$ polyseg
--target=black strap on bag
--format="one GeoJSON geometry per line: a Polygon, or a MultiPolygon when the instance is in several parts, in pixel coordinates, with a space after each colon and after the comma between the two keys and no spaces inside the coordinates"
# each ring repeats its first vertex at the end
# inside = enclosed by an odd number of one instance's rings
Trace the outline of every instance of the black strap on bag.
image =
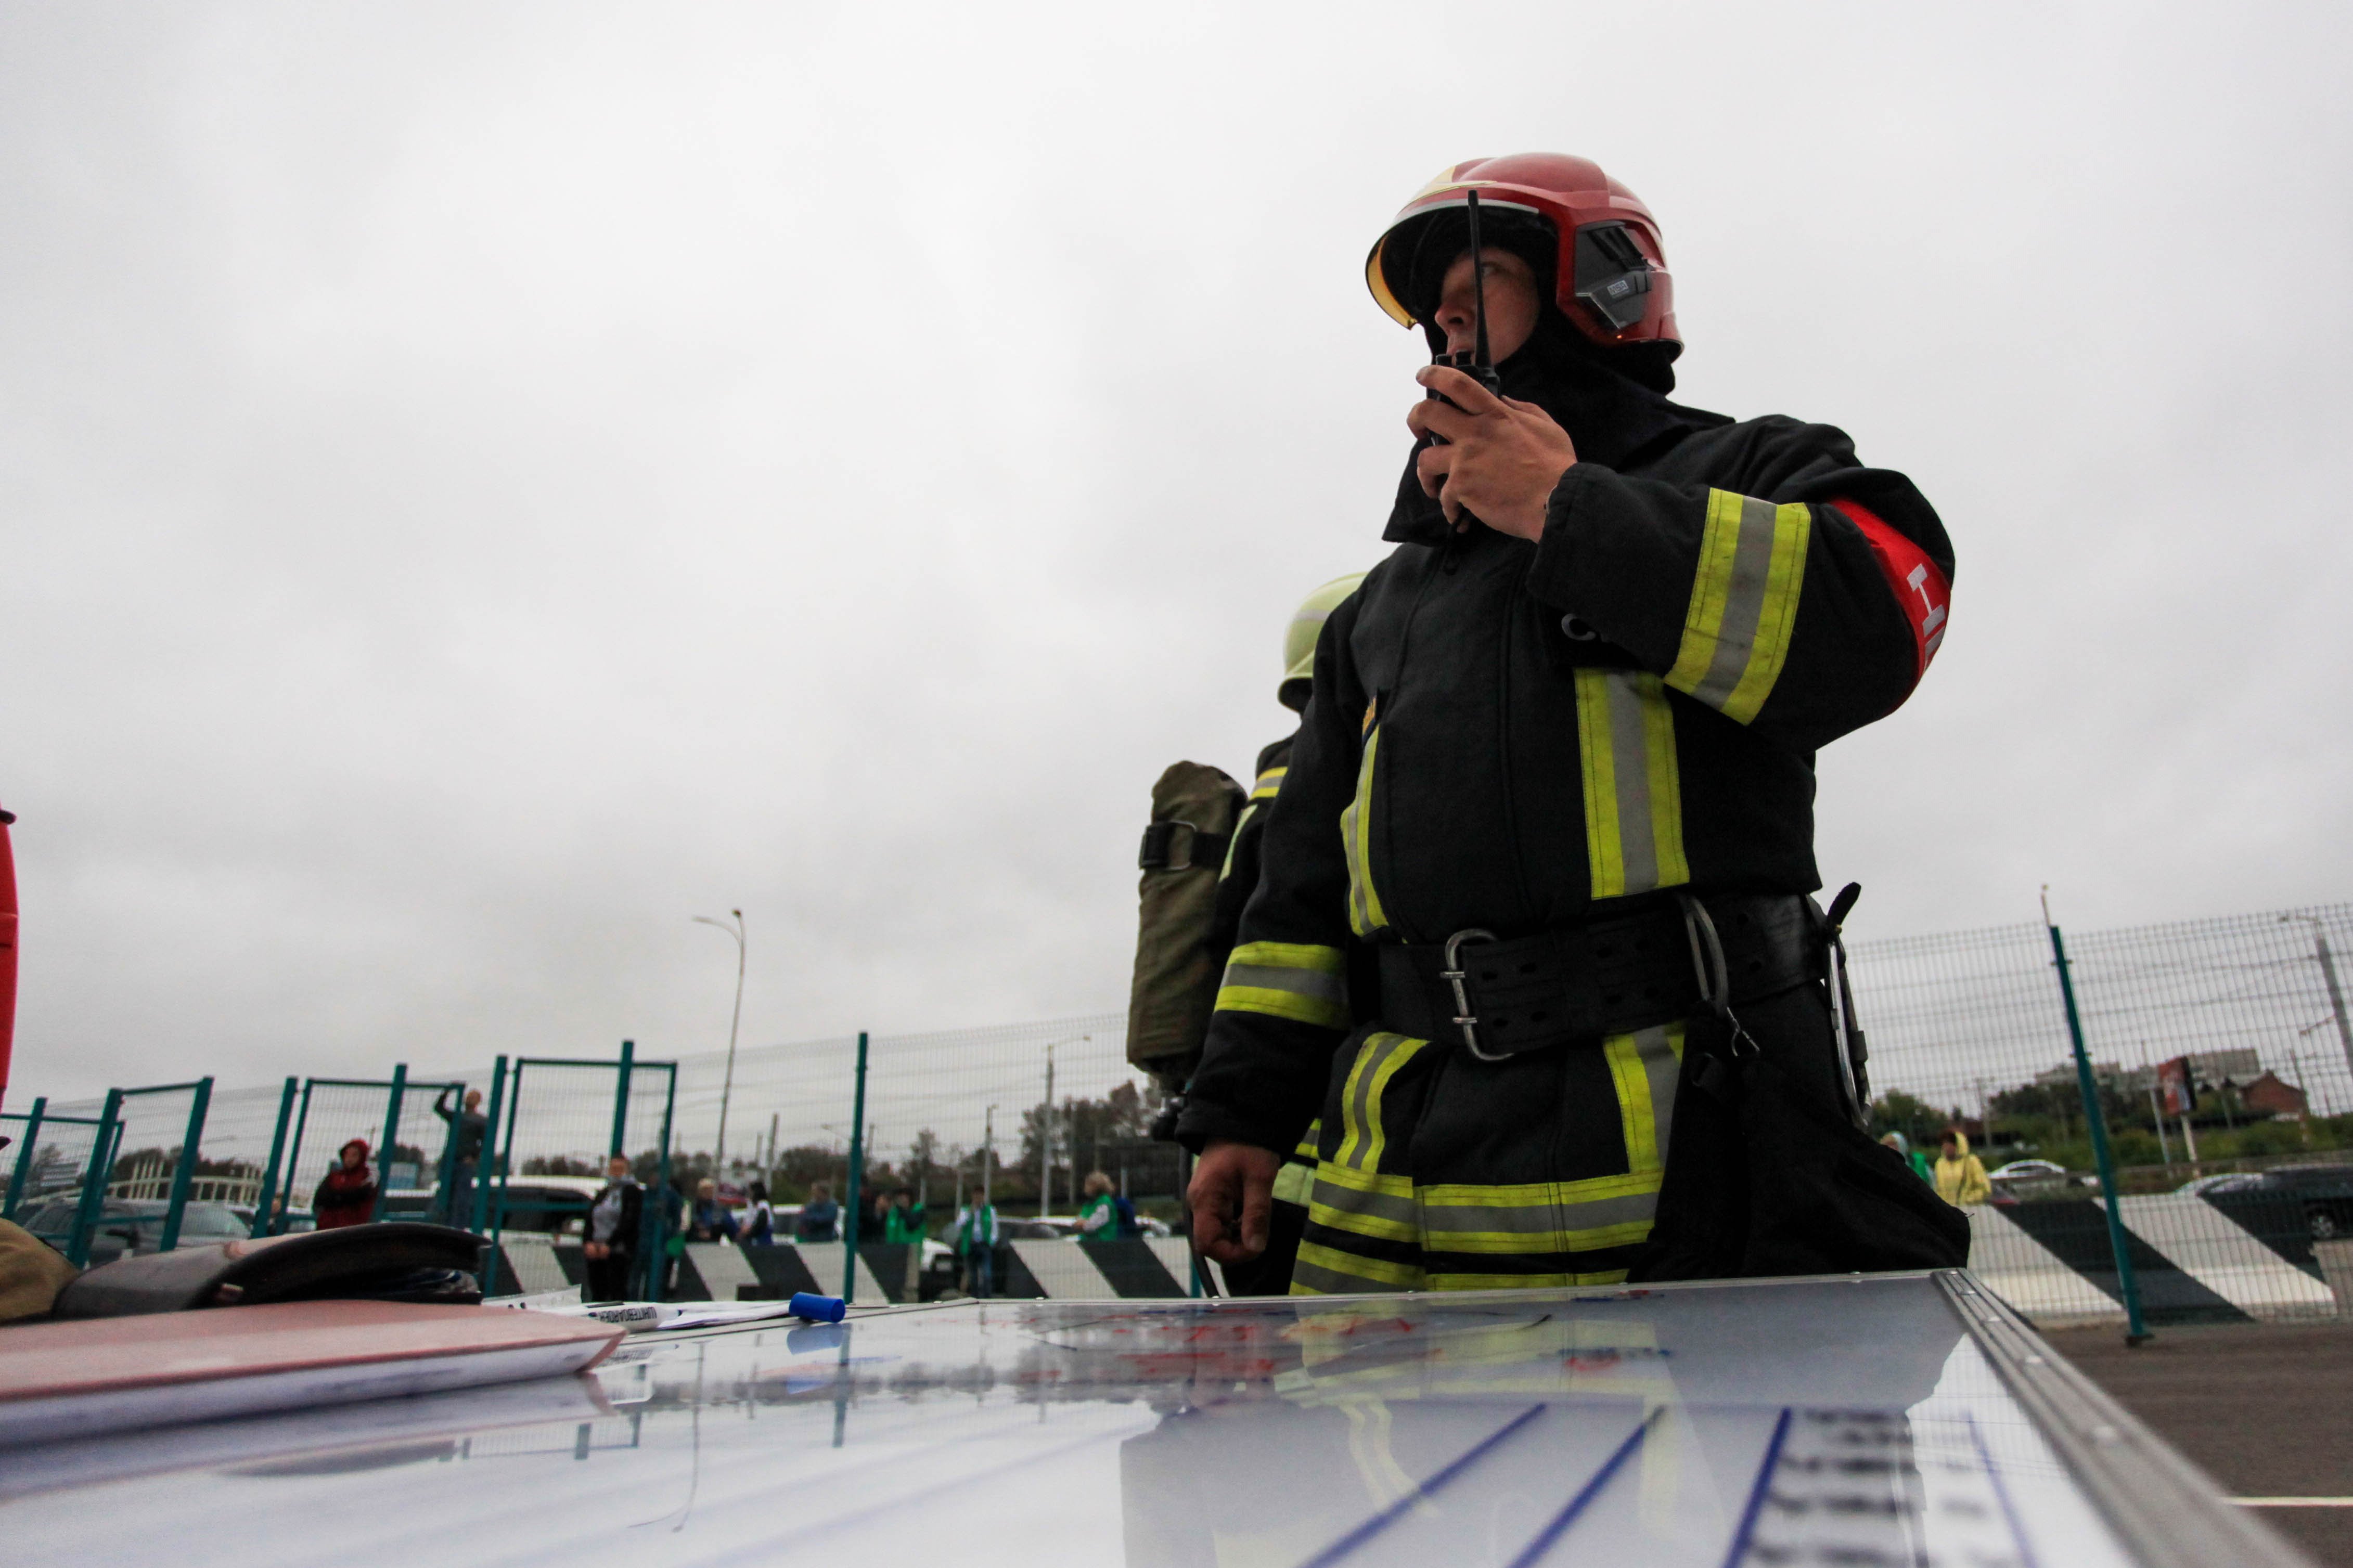
{"type": "Polygon", "coordinates": [[[1165,771],[1152,791],[1152,816],[1140,846],[1138,936],[1129,1005],[1126,1054],[1129,1064],[1153,1075],[1167,1091],[1181,1089],[1201,1052],[1231,937],[1219,926],[1219,873],[1248,795],[1233,778],[1209,765],[1180,761],[1165,771]]]}

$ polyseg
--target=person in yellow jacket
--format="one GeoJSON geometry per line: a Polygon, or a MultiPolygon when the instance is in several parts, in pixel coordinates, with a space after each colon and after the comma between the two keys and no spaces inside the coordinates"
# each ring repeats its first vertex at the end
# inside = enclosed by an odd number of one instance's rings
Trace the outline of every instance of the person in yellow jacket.
{"type": "Polygon", "coordinates": [[[1934,1168],[1934,1184],[1938,1195],[1956,1207],[1968,1207],[1984,1203],[1990,1194],[1990,1184],[1981,1162],[1970,1151],[1966,1134],[1955,1127],[1944,1134],[1940,1153],[1934,1168]]]}

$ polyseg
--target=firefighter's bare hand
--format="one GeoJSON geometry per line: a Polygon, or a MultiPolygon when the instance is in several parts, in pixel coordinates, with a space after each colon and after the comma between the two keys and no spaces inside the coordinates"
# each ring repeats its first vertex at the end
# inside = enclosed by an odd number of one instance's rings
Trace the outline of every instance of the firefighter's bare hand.
{"type": "Polygon", "coordinates": [[[1197,1163],[1188,1192],[1194,1237],[1199,1253],[1221,1264],[1243,1263],[1262,1254],[1268,1243],[1274,1181],[1282,1159],[1273,1151],[1233,1141],[1212,1140],[1197,1163]]]}
{"type": "Polygon", "coordinates": [[[1461,513],[1467,510],[1496,531],[1534,542],[1542,535],[1549,498],[1563,474],[1578,460],[1568,434],[1539,406],[1493,394],[1462,371],[1432,364],[1418,371],[1417,381],[1451,401],[1421,400],[1409,412],[1408,424],[1416,436],[1433,435],[1444,441],[1419,453],[1416,467],[1424,492],[1440,500],[1447,518],[1460,529],[1468,526],[1461,513]]]}

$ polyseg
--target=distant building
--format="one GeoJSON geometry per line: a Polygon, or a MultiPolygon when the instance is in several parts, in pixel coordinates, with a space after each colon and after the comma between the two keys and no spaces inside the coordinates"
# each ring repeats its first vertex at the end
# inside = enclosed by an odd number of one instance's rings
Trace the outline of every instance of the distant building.
{"type": "MultiPolygon", "coordinates": [[[[2244,1048],[2185,1054],[2193,1080],[2202,1089],[2219,1089],[2226,1084],[2242,1089],[2263,1077],[2269,1077],[2255,1048],[2244,1048]]],[[[2114,1061],[2094,1061],[2094,1079],[2126,1097],[2145,1096],[2158,1082],[2158,1066],[2126,1068],[2114,1061]]],[[[2077,1077],[2072,1061],[2037,1074],[2031,1081],[2040,1087],[2074,1088],[2077,1077]]]]}
{"type": "Polygon", "coordinates": [[[2279,1079],[2273,1072],[2265,1071],[2252,1079],[2237,1086],[2240,1101],[2250,1110],[2273,1116],[2301,1118],[2307,1113],[2307,1097],[2303,1090],[2279,1079]]]}

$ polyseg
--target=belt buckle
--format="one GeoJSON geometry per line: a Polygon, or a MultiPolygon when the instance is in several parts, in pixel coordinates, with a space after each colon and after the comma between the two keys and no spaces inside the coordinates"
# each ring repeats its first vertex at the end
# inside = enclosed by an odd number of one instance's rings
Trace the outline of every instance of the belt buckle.
{"type": "Polygon", "coordinates": [[[1490,1054],[1481,1048],[1476,1033],[1478,1022],[1466,990],[1467,972],[1462,968],[1459,955],[1462,943],[1474,941],[1493,942],[1497,940],[1493,932],[1482,929],[1463,929],[1447,939],[1443,952],[1444,967],[1440,977],[1450,984],[1458,1013],[1452,1021],[1461,1030],[1464,1045],[1481,1061],[1494,1062],[1505,1059],[1510,1053],[1490,1054]]]}

